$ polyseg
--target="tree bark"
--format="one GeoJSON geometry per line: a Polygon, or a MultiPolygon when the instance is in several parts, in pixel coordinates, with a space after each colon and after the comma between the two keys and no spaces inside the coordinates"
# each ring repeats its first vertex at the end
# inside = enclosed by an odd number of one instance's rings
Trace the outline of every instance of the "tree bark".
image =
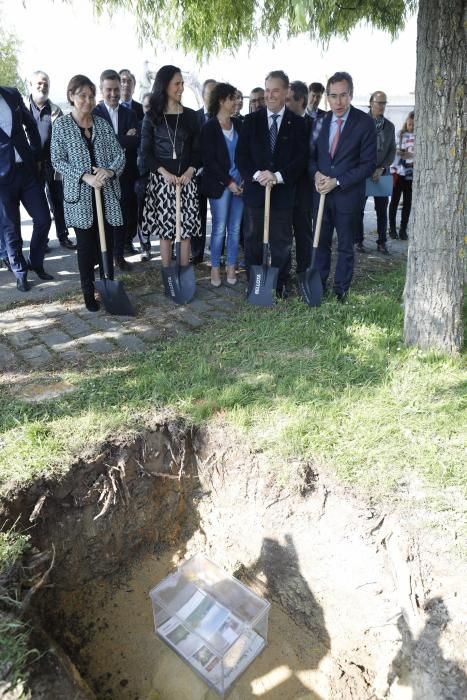
{"type": "Polygon", "coordinates": [[[464,271],[464,249],[466,230],[466,156],[467,138],[465,104],[467,9],[465,0],[419,0],[417,43],[417,67],[415,105],[415,161],[407,275],[404,293],[405,307],[404,333],[406,343],[451,353],[459,352],[463,341],[462,314],[464,271]]]}

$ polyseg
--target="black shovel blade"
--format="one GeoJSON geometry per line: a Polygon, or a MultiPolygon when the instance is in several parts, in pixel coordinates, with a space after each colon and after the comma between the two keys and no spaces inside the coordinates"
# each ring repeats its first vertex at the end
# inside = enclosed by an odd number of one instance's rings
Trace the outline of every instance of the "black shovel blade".
{"type": "Polygon", "coordinates": [[[121,282],[110,280],[106,278],[95,281],[95,286],[99,294],[107,312],[114,315],[129,316],[134,316],[135,312],[130,300],[121,282]]]}
{"type": "Polygon", "coordinates": [[[302,297],[306,304],[311,307],[319,307],[321,304],[323,296],[323,287],[320,275],[317,269],[308,268],[307,270],[299,275],[299,285],[302,297]]]}
{"type": "Polygon", "coordinates": [[[165,294],[177,304],[185,304],[190,302],[194,297],[196,289],[196,279],[194,269],[192,265],[182,266],[178,266],[174,265],[166,268],[162,268],[162,274],[165,290],[165,294]]]}
{"type": "Polygon", "coordinates": [[[250,269],[247,297],[247,301],[254,305],[269,307],[273,306],[275,302],[275,294],[277,285],[278,271],[278,267],[271,267],[264,265],[253,265],[250,269]]]}

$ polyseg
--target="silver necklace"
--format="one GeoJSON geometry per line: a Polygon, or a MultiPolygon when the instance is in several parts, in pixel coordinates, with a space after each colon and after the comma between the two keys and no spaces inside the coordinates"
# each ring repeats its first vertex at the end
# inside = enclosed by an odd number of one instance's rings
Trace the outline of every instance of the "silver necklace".
{"type": "Polygon", "coordinates": [[[172,159],[177,159],[176,148],[176,138],[178,126],[178,122],[180,113],[180,111],[177,112],[177,117],[174,135],[174,139],[172,141],[172,139],[167,121],[165,112],[164,114],[164,118],[169,138],[171,144],[173,149],[172,154],[172,159]]]}

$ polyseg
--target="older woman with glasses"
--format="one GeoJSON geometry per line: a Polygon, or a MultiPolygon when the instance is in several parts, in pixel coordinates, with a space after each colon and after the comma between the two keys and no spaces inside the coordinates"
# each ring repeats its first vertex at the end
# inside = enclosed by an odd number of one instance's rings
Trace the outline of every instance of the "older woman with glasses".
{"type": "Polygon", "coordinates": [[[94,267],[97,262],[103,275],[102,257],[100,251],[95,195],[95,190],[102,191],[105,226],[105,234],[111,278],[113,278],[113,243],[112,228],[123,224],[120,202],[121,193],[119,179],[125,165],[125,157],[111,125],[104,119],[92,113],[95,103],[96,88],[90,79],[83,75],[76,75],[70,80],[67,90],[67,98],[72,107],[71,113],[56,120],[53,127],[51,143],[51,157],[53,168],[63,176],[65,220],[67,227],[73,227],[76,235],[78,265],[85,305],[88,310],[93,312],[100,309],[94,295],[94,267]]]}

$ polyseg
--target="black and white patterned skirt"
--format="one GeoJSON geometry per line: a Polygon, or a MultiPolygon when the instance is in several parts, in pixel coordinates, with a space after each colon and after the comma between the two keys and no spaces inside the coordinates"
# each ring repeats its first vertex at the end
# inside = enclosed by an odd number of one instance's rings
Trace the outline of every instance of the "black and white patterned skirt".
{"type": "MultiPolygon", "coordinates": [[[[145,203],[143,212],[142,231],[145,236],[156,235],[163,239],[170,240],[175,240],[176,216],[176,187],[167,183],[163,176],[158,173],[151,173],[147,187],[145,203]]],[[[185,239],[200,236],[201,232],[197,184],[194,177],[189,183],[181,188],[181,238],[185,239]]]]}

